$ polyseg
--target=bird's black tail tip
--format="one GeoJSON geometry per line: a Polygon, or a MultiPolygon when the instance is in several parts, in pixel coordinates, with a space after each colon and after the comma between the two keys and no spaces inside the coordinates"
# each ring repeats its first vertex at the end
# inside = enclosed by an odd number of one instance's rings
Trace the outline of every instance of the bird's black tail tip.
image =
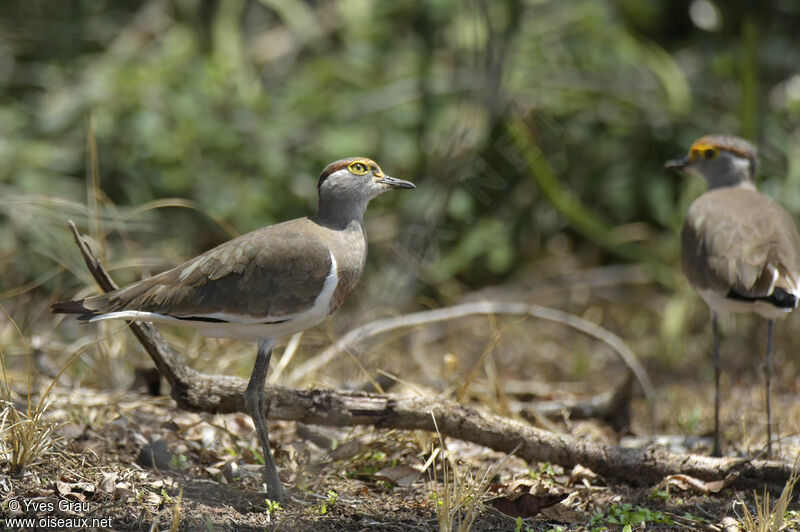
{"type": "Polygon", "coordinates": [[[69,301],[59,302],[51,304],[50,309],[51,313],[58,314],[80,314],[79,319],[88,320],[95,314],[93,312],[85,307],[82,300],[78,300],[76,301],[69,301]]]}

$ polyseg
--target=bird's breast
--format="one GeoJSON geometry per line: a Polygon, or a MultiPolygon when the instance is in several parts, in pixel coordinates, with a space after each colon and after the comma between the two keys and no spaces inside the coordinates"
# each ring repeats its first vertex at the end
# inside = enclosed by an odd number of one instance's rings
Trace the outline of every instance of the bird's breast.
{"type": "Polygon", "coordinates": [[[355,288],[364,270],[367,250],[366,239],[363,231],[349,231],[336,236],[337,245],[333,246],[333,255],[336,261],[338,281],[330,305],[330,312],[332,312],[344,303],[355,288]]]}

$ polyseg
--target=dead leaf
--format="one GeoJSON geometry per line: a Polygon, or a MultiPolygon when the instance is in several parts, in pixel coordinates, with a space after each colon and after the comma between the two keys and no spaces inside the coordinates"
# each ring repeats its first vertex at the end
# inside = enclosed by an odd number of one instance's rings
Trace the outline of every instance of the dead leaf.
{"type": "Polygon", "coordinates": [[[685,491],[691,489],[702,494],[718,493],[729,483],[737,477],[734,475],[730,475],[724,479],[712,481],[706,481],[684,474],[675,474],[665,478],[660,485],[670,487],[674,487],[680,490],[685,491]]]}
{"type": "Polygon", "coordinates": [[[402,465],[398,466],[385,468],[372,475],[373,478],[377,480],[381,480],[390,482],[400,487],[407,487],[419,478],[421,474],[419,470],[410,466],[402,465]]]}
{"type": "Polygon", "coordinates": [[[120,482],[115,485],[114,490],[114,498],[122,502],[123,502],[135,495],[134,491],[131,489],[130,485],[126,483],[120,482]]]}
{"type": "Polygon", "coordinates": [[[329,453],[329,458],[332,460],[345,460],[349,459],[363,451],[364,445],[360,442],[358,440],[352,439],[341,444],[329,453]]]}
{"type": "Polygon", "coordinates": [[[87,482],[77,482],[69,484],[73,493],[80,492],[85,494],[90,495],[94,494],[96,490],[94,484],[87,482]]]}
{"type": "Polygon", "coordinates": [[[523,494],[530,493],[536,484],[538,484],[527,478],[520,478],[515,480],[507,485],[505,490],[509,499],[512,500],[523,494]]]}
{"type": "Polygon", "coordinates": [[[233,483],[235,478],[239,476],[238,468],[238,464],[234,461],[228,461],[222,468],[222,474],[225,480],[229,483],[233,483]]]}
{"type": "Polygon", "coordinates": [[[59,495],[63,496],[70,493],[71,491],[71,487],[65,482],[57,481],[56,484],[56,489],[59,494],[59,495]]]}
{"type": "Polygon", "coordinates": [[[591,517],[582,512],[576,510],[563,502],[561,502],[544,509],[540,512],[550,520],[563,524],[578,523],[587,521],[591,517]]]}
{"type": "Polygon", "coordinates": [[[571,486],[579,483],[584,484],[592,484],[598,480],[598,475],[594,471],[579,464],[577,464],[570,473],[568,484],[571,486]]]}
{"type": "Polygon", "coordinates": [[[65,498],[71,500],[78,502],[86,502],[86,496],[81,493],[75,492],[71,492],[64,495],[65,498]]]}
{"type": "Polygon", "coordinates": [[[528,518],[536,515],[543,509],[553,505],[566,498],[568,494],[544,495],[533,495],[529,493],[522,493],[512,501],[507,497],[498,498],[491,501],[494,508],[503,513],[512,517],[517,517],[528,518]]]}
{"type": "Polygon", "coordinates": [[[161,505],[162,501],[162,497],[155,493],[151,492],[147,492],[144,498],[144,504],[151,506],[157,507],[161,505]]]}
{"type": "Polygon", "coordinates": [[[117,474],[112,472],[113,473],[104,473],[101,481],[99,485],[98,489],[103,492],[110,495],[114,493],[115,487],[115,483],[117,478],[117,474]]]}

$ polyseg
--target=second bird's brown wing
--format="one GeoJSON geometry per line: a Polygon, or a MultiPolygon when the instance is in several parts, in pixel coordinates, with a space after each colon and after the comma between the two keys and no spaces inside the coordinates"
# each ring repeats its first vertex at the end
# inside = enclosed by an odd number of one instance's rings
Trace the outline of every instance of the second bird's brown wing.
{"type": "Polygon", "coordinates": [[[684,273],[697,289],[710,289],[724,296],[731,290],[741,296],[755,298],[771,295],[775,271],[779,277],[773,284],[790,292],[797,290],[794,284],[800,269],[800,236],[794,221],[775,201],[753,190],[731,188],[710,190],[698,198],[689,209],[682,232],[682,264],[684,273]]]}
{"type": "Polygon", "coordinates": [[[107,294],[86,298],[82,306],[95,315],[116,311],[133,310],[183,317],[224,314],[261,319],[265,321],[275,320],[311,309],[329,274],[332,262],[329,250],[313,223],[304,218],[256,230],[222,244],[173,269],[107,294]]]}

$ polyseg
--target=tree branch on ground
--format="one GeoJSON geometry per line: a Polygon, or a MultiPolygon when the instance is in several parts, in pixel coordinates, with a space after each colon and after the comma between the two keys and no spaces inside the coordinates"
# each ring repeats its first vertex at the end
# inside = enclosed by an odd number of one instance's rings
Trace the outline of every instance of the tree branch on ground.
{"type": "MultiPolygon", "coordinates": [[[[605,445],[557,434],[476,410],[470,407],[436,397],[414,397],[338,391],[326,389],[302,390],[270,385],[265,392],[268,418],[331,426],[369,425],[386,429],[438,431],[443,435],[475,443],[501,452],[512,453],[528,462],[548,462],[569,468],[579,464],[607,477],[638,485],[654,485],[670,475],[682,473],[705,480],[726,479],[726,485],[739,488],[768,487],[779,491],[790,478],[792,466],[783,462],[737,458],[717,458],[695,455],[680,455],[655,448],[641,449],[605,445]]],[[[173,398],[181,409],[211,413],[246,412],[243,395],[248,380],[235,377],[202,374],[186,366],[154,327],[149,323],[131,322],[130,328],[170,384],[173,398]]],[[[71,221],[70,229],[89,269],[103,291],[111,291],[117,287],[71,221]]]]}

